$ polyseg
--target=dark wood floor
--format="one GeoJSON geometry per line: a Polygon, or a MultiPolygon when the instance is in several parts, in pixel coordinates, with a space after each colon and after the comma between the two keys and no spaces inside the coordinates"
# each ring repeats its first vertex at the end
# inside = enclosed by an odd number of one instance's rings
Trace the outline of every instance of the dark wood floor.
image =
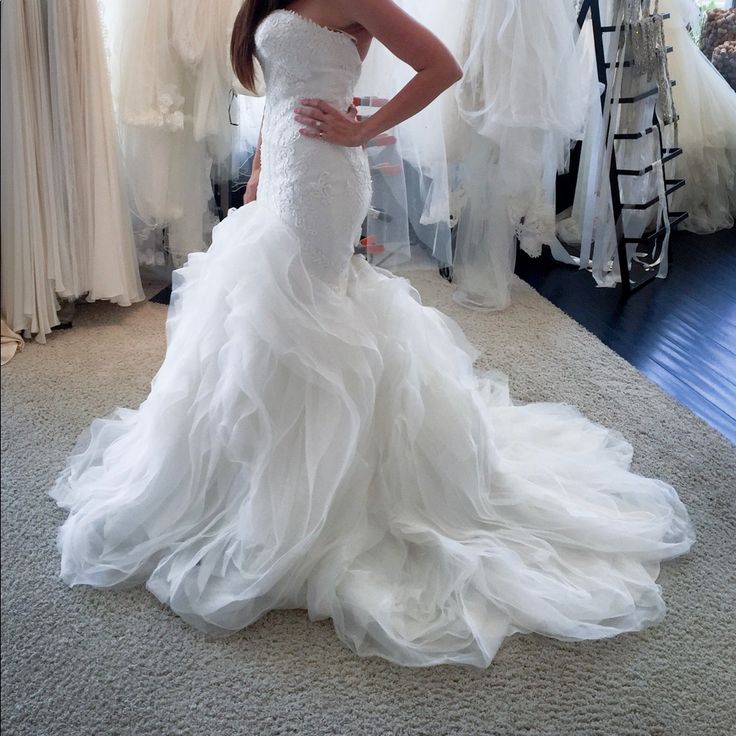
{"type": "Polygon", "coordinates": [[[674,233],[672,243],[672,262],[667,279],[657,279],[622,302],[619,289],[597,288],[590,273],[557,263],[547,254],[535,260],[520,252],[517,262],[517,274],[675,398],[736,444],[736,229],[700,237],[684,231],[674,233]]]}

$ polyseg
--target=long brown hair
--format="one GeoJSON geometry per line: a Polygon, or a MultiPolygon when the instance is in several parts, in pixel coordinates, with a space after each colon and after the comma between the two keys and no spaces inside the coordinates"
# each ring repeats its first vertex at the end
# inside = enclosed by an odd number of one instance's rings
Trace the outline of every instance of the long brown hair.
{"type": "Polygon", "coordinates": [[[261,21],[274,10],[281,8],[288,4],[288,0],[245,0],[239,11],[234,24],[231,38],[230,51],[232,66],[236,76],[245,89],[254,91],[255,81],[255,67],[254,63],[255,45],[255,31],[261,21]]]}

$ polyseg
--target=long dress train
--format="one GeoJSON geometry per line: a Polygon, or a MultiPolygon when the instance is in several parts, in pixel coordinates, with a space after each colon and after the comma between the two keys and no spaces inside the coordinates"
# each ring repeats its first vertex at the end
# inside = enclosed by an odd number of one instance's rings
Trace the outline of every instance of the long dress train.
{"type": "Polygon", "coordinates": [[[512,405],[504,375],[473,370],[477,352],[451,317],[423,303],[408,280],[374,266],[352,252],[372,191],[365,151],[300,136],[292,112],[299,98],[314,96],[346,109],[362,64],[354,39],[288,10],[276,10],[259,25],[255,41],[267,88],[259,199],[230,213],[215,229],[213,246],[176,271],[167,328],[167,354],[146,399],[137,410],[121,408],[89,425],[51,493],[70,512],[58,535],[62,577],[67,583],[114,587],[142,583],[188,622],[214,635],[238,631],[272,608],[306,608],[312,620],[332,618],[338,637],[358,655],[379,655],[401,665],[421,666],[452,662],[487,667],[506,635],[535,631],[565,640],[608,637],[649,626],[664,617],[665,605],[657,578],[661,561],[686,553],[695,537],[687,512],[671,485],[629,472],[633,450],[621,434],[587,420],[573,406],[551,403],[512,405]]]}

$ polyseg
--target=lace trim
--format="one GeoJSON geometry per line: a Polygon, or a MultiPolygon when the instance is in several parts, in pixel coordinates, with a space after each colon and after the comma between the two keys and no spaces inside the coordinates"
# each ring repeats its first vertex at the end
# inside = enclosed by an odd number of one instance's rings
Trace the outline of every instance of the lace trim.
{"type": "Polygon", "coordinates": [[[358,40],[350,34],[342,30],[329,27],[320,24],[310,18],[290,9],[282,8],[272,11],[272,14],[280,12],[296,18],[313,27],[329,33],[333,35],[341,36],[349,40],[359,62],[362,66],[363,60],[358,50],[358,40]]]}

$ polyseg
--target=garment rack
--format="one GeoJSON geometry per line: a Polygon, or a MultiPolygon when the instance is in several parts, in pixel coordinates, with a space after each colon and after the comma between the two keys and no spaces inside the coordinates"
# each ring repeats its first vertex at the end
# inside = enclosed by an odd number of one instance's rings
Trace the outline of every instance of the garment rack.
{"type": "MultiPolygon", "coordinates": [[[[669,197],[685,185],[685,179],[668,179],[665,166],[683,153],[680,147],[667,148],[664,144],[662,130],[664,124],[655,105],[651,125],[640,131],[615,130],[613,137],[614,141],[636,140],[655,134],[658,140],[659,158],[650,165],[637,169],[618,168],[615,147],[612,148],[608,172],[613,215],[615,223],[617,243],[616,253],[620,275],[623,298],[627,298],[657,278],[657,273],[649,273],[648,277],[637,281],[632,278],[633,264],[638,264],[645,273],[653,271],[662,258],[666,258],[668,266],[671,261],[671,251],[665,245],[669,232],[688,217],[688,212],[673,212],[669,206],[669,197]],[[643,203],[627,203],[621,201],[620,180],[625,177],[640,177],[652,172],[656,167],[661,180],[660,185],[664,193],[664,198],[657,196],[643,203]],[[646,210],[661,203],[664,209],[665,223],[648,233],[635,237],[627,235],[624,231],[624,212],[628,210],[646,210]],[[631,255],[628,245],[648,246],[648,250],[637,250],[631,255]]],[[[610,100],[610,109],[606,104],[613,91],[609,89],[608,71],[613,64],[623,74],[628,73],[635,64],[634,60],[610,60],[606,58],[604,36],[618,31],[616,26],[606,26],[602,25],[599,0],[583,0],[578,15],[578,26],[582,29],[589,16],[591,21],[599,82],[604,86],[601,98],[601,108],[604,115],[608,109],[607,119],[602,122],[608,135],[614,122],[613,105],[635,105],[660,93],[657,84],[639,94],[610,100]]],[[[665,53],[672,53],[672,46],[665,46],[665,53]]],[[[670,18],[670,13],[663,13],[663,21],[670,18]]],[[[622,23],[621,32],[628,32],[626,25],[622,23]]],[[[670,80],[673,87],[677,80],[670,80]]]]}

